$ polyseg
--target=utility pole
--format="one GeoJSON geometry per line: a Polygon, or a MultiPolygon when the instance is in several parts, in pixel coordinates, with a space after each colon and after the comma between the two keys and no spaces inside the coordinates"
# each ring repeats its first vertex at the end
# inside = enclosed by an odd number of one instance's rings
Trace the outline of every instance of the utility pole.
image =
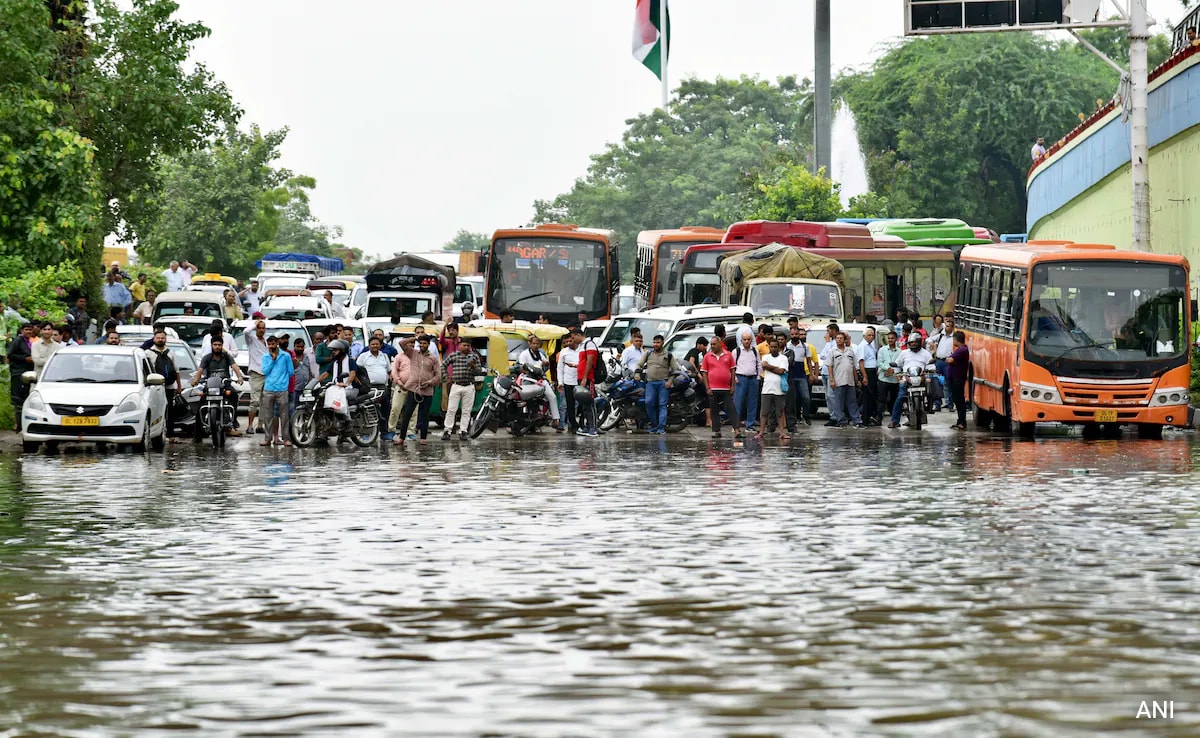
{"type": "Polygon", "coordinates": [[[1130,80],[1131,108],[1130,113],[1131,135],[1131,159],[1133,238],[1133,250],[1147,252],[1151,250],[1149,168],[1148,101],[1148,14],[1145,0],[1130,0],[1130,80]]]}
{"type": "Polygon", "coordinates": [[[814,82],[815,148],[814,173],[824,167],[827,178],[832,175],[831,149],[832,145],[831,36],[831,23],[830,0],[815,0],[815,40],[814,44],[815,64],[814,82]]]}

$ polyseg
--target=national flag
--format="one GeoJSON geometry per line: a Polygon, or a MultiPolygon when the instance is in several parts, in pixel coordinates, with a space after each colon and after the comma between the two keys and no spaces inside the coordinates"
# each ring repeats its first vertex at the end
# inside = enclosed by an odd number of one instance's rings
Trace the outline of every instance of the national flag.
{"type": "Polygon", "coordinates": [[[661,80],[662,76],[664,47],[669,56],[670,33],[669,8],[667,16],[667,28],[664,33],[660,26],[660,3],[664,3],[668,0],[637,0],[633,40],[633,54],[636,59],[649,69],[661,80]]]}

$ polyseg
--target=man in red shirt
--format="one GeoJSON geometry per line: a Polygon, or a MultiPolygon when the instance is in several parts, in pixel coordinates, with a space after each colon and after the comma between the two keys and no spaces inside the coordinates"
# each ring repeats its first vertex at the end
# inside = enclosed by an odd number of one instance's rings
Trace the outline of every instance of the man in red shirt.
{"type": "Polygon", "coordinates": [[[735,437],[744,438],[745,434],[732,398],[732,389],[737,380],[734,370],[735,364],[733,354],[726,349],[724,341],[716,336],[710,344],[710,350],[701,361],[701,375],[709,396],[710,414],[713,431],[713,438],[721,438],[721,422],[720,408],[724,407],[728,416],[734,423],[735,437]]]}
{"type": "Polygon", "coordinates": [[[593,339],[585,336],[581,328],[573,331],[579,354],[578,374],[579,386],[587,388],[592,401],[583,404],[581,415],[581,424],[587,435],[594,436],[598,435],[594,401],[595,395],[595,387],[596,367],[600,359],[598,347],[593,339]]]}

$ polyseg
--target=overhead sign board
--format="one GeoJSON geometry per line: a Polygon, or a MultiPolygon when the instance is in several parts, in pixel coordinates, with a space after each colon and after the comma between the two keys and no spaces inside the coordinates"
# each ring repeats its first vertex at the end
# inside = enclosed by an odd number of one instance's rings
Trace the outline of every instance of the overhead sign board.
{"type": "Polygon", "coordinates": [[[1101,0],[905,0],[905,35],[931,35],[952,33],[1070,29],[1129,25],[1127,20],[1101,19],[1099,15],[1101,0]]]}

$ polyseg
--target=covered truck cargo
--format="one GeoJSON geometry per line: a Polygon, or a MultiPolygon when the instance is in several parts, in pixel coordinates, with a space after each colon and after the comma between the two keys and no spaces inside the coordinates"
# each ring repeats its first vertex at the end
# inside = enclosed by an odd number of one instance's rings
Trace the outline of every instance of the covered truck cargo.
{"type": "Polygon", "coordinates": [[[456,276],[454,268],[411,254],[402,254],[396,257],[373,265],[368,271],[365,277],[368,292],[389,291],[413,291],[436,292],[441,296],[442,316],[448,318],[452,314],[453,300],[456,283],[456,276]]]}
{"type": "Polygon", "coordinates": [[[344,267],[343,261],[339,258],[300,253],[268,253],[256,262],[256,267],[263,271],[274,271],[278,272],[311,274],[318,277],[335,275],[341,273],[344,267]]]}
{"type": "Polygon", "coordinates": [[[787,278],[825,280],[835,282],[844,293],[845,286],[843,267],[839,262],[810,251],[802,250],[780,243],[773,243],[750,250],[732,253],[725,257],[719,267],[719,272],[723,294],[738,295],[743,291],[747,280],[759,278],[787,278]]]}

